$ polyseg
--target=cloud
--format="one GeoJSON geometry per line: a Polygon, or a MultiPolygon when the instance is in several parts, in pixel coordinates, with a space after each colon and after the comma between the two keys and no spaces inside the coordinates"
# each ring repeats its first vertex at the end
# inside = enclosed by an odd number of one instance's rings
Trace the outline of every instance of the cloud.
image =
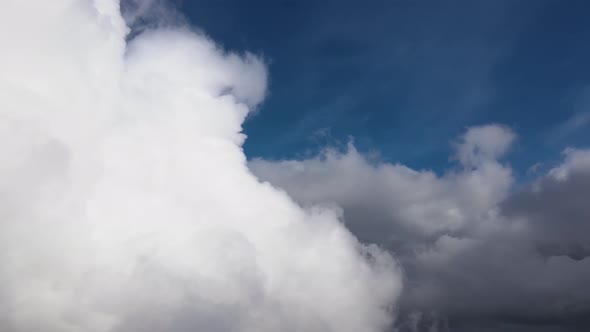
{"type": "Polygon", "coordinates": [[[503,156],[515,139],[515,135],[510,129],[497,125],[485,125],[487,126],[473,127],[468,129],[465,134],[461,137],[459,142],[456,147],[457,153],[457,157],[463,167],[476,167],[488,162],[492,162],[503,156]]]}
{"type": "Polygon", "coordinates": [[[318,157],[306,160],[278,161],[253,160],[248,164],[256,175],[284,189],[301,204],[321,204],[340,207],[347,226],[364,242],[378,244],[394,252],[407,273],[401,304],[401,318],[396,326],[401,331],[478,331],[501,330],[526,331],[532,330],[563,331],[590,326],[590,321],[582,319],[590,313],[590,295],[584,282],[590,277],[589,242],[586,235],[590,230],[590,209],[584,199],[590,196],[590,152],[586,150],[566,150],[564,162],[523,189],[516,189],[510,167],[498,161],[508,150],[516,135],[508,128],[496,124],[469,128],[455,143],[455,158],[460,164],[441,175],[425,170],[413,170],[402,165],[370,161],[351,146],[344,152],[327,149],[318,157]]]}
{"type": "Polygon", "coordinates": [[[390,245],[405,244],[407,235],[424,240],[438,234],[457,232],[468,226],[481,215],[503,199],[512,183],[511,170],[493,159],[503,153],[515,135],[507,129],[495,126],[471,128],[462,138],[457,147],[458,159],[463,163],[463,169],[449,171],[441,177],[430,171],[416,171],[402,165],[382,163],[372,164],[350,144],[346,153],[328,149],[316,158],[302,161],[287,161],[271,162],[258,159],[250,162],[250,167],[255,174],[283,188],[297,200],[305,204],[323,203],[336,204],[344,209],[345,222],[364,241],[390,245]]]}
{"type": "Polygon", "coordinates": [[[587,206],[586,198],[590,196],[590,150],[582,150],[568,149],[564,152],[566,160],[560,165],[550,170],[547,175],[537,181],[534,185],[512,196],[503,205],[506,214],[512,217],[524,218],[529,222],[535,244],[542,253],[547,256],[567,256],[573,259],[580,260],[590,256],[590,242],[585,234],[590,233],[590,210],[587,206]]]}
{"type": "Polygon", "coordinates": [[[76,1],[58,0],[54,1],[7,1],[0,4],[0,151],[3,156],[0,171],[0,330],[9,332],[136,331],[382,331],[390,322],[395,301],[401,287],[400,273],[390,256],[376,247],[361,245],[342,225],[335,210],[326,208],[302,209],[283,192],[256,179],[249,171],[240,145],[245,141],[240,127],[249,111],[262,101],[266,92],[267,72],[260,60],[249,54],[241,56],[225,52],[207,38],[186,28],[149,29],[126,42],[129,30],[120,13],[117,0],[76,1]]]}

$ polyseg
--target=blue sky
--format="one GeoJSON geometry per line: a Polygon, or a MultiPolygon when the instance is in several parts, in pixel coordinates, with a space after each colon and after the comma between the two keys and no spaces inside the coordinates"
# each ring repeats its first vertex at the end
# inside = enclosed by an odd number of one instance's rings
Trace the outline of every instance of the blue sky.
{"type": "Polygon", "coordinates": [[[590,7],[586,1],[537,0],[533,1],[400,1],[216,0],[198,0],[181,3],[181,10],[193,24],[201,28],[215,40],[231,50],[248,50],[263,56],[270,66],[270,94],[258,113],[244,125],[249,138],[244,148],[248,156],[276,159],[304,157],[326,145],[337,145],[352,137],[360,151],[378,151],[383,159],[438,171],[446,169],[451,148],[449,142],[469,126],[493,123],[507,124],[518,133],[519,139],[508,159],[522,176],[530,166],[541,161],[545,163],[561,159],[560,152],[566,146],[583,147],[590,137],[590,119],[587,114],[590,104],[590,46],[590,25],[586,17],[590,7]]]}

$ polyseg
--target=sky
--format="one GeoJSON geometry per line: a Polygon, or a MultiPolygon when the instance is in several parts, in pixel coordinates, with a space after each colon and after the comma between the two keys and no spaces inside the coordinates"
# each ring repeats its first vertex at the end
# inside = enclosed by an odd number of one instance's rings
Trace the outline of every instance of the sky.
{"type": "Polygon", "coordinates": [[[279,158],[301,157],[328,144],[347,143],[351,136],[361,151],[378,151],[385,160],[407,164],[413,167],[441,171],[447,167],[450,141],[469,126],[493,123],[508,125],[518,132],[517,154],[508,156],[521,176],[536,162],[557,161],[562,149],[570,145],[587,146],[590,65],[588,65],[590,28],[587,22],[588,5],[586,1],[471,1],[355,1],[280,1],[199,0],[180,2],[180,8],[190,21],[224,46],[233,50],[247,50],[262,55],[269,66],[270,80],[269,93],[259,112],[245,123],[245,132],[250,136],[244,147],[248,157],[279,158]]]}
{"type": "Polygon", "coordinates": [[[192,332],[361,332],[580,332],[590,330],[590,82],[588,5],[583,1],[458,1],[132,0],[8,0],[0,3],[0,308],[1,332],[192,332]]]}

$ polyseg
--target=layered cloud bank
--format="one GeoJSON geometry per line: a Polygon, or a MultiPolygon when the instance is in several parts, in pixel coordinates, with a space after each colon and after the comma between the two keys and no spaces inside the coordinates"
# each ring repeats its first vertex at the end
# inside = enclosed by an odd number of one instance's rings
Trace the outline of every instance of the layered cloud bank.
{"type": "Polygon", "coordinates": [[[590,326],[590,290],[587,285],[590,275],[590,151],[568,149],[562,163],[522,190],[516,187],[511,168],[499,161],[516,137],[510,129],[496,125],[469,128],[454,144],[456,167],[439,176],[429,171],[417,171],[398,164],[371,162],[351,146],[344,153],[328,149],[319,156],[308,160],[276,161],[253,160],[249,166],[259,177],[283,188],[303,205],[317,204],[340,207],[347,225],[363,242],[381,244],[397,254],[407,273],[401,304],[402,318],[397,324],[400,331],[586,331],[590,326]]]}
{"type": "Polygon", "coordinates": [[[199,331],[383,331],[392,319],[391,310],[400,289],[400,275],[390,256],[373,247],[362,246],[342,225],[333,209],[326,208],[302,209],[283,192],[259,181],[249,172],[241,146],[245,138],[240,129],[246,114],[264,98],[267,72],[260,60],[251,55],[240,56],[222,51],[205,37],[182,28],[147,30],[127,43],[128,29],[115,0],[78,1],[74,0],[35,1],[9,0],[0,4],[0,154],[0,330],[8,332],[199,331]]]}

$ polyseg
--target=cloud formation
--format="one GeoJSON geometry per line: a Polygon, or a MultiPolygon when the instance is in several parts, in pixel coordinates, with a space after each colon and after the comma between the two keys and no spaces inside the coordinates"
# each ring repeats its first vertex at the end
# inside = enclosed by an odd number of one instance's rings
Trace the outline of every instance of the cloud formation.
{"type": "Polygon", "coordinates": [[[284,189],[301,204],[341,207],[346,226],[365,243],[376,243],[391,250],[401,262],[407,274],[401,304],[401,318],[396,326],[401,331],[583,331],[589,327],[590,295],[586,282],[590,277],[590,241],[587,235],[590,230],[590,208],[587,203],[590,192],[590,150],[566,150],[564,161],[523,189],[516,188],[511,168],[500,160],[517,136],[510,129],[496,124],[470,128],[454,143],[457,166],[440,175],[424,170],[416,171],[402,165],[371,161],[358,152],[351,144],[345,152],[327,149],[317,157],[305,160],[277,161],[253,160],[248,164],[256,175],[284,189]]]}
{"type": "Polygon", "coordinates": [[[240,129],[245,117],[265,97],[267,74],[264,64],[254,56],[227,53],[203,35],[184,28],[147,29],[127,42],[129,30],[120,13],[118,0],[77,1],[73,0],[37,1],[8,0],[0,4],[0,155],[0,308],[0,330],[8,332],[35,332],[244,331],[382,331],[392,320],[391,310],[401,286],[400,274],[391,257],[374,246],[363,246],[344,228],[334,210],[326,208],[302,209],[283,192],[259,181],[249,172],[241,146],[245,138],[240,129]]]}

